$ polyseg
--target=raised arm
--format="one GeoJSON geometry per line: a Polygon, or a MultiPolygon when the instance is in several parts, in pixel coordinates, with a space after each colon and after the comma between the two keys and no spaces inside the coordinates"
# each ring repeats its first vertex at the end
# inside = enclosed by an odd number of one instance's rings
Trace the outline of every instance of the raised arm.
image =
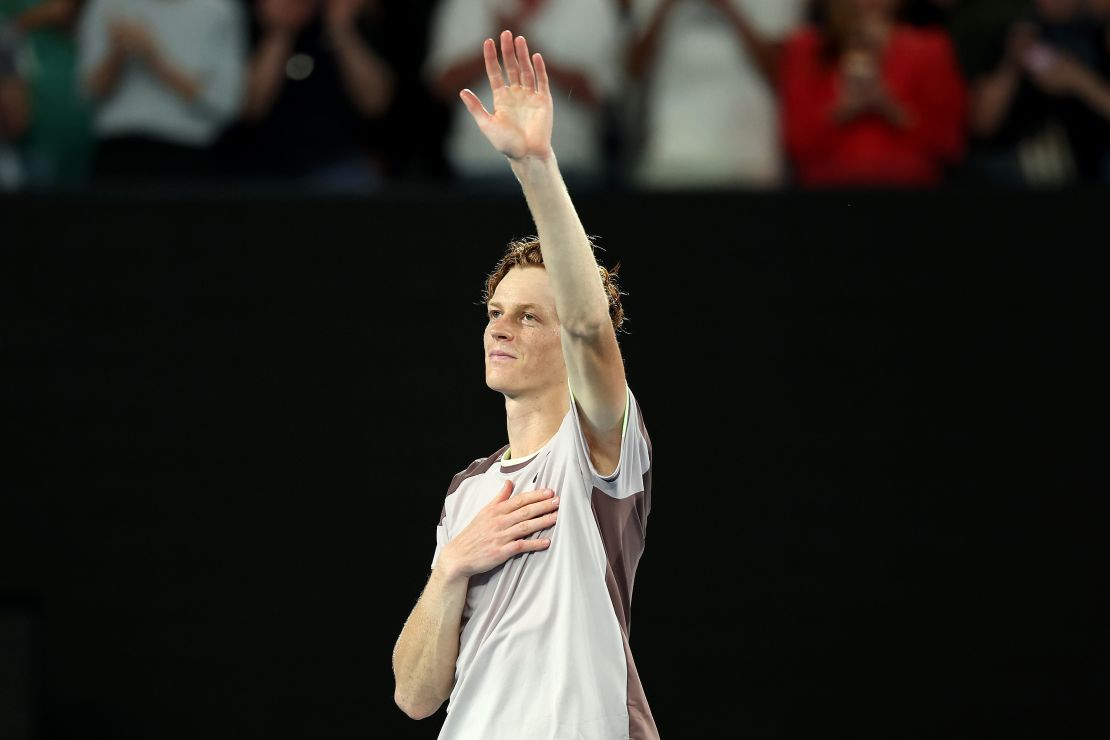
{"type": "Polygon", "coordinates": [[[603,474],[613,471],[619,459],[621,429],[627,398],[623,363],[608,310],[608,302],[592,247],[568,193],[552,149],[553,106],[545,62],[540,54],[530,55],[526,40],[505,30],[500,37],[505,76],[498,61],[496,44],[488,38],[483,47],[485,66],[493,92],[494,108],[492,115],[469,89],[459,94],[483,134],[498,151],[506,155],[520,183],[536,225],[545,265],[553,287],[569,380],[589,442],[595,467],[603,474]]]}

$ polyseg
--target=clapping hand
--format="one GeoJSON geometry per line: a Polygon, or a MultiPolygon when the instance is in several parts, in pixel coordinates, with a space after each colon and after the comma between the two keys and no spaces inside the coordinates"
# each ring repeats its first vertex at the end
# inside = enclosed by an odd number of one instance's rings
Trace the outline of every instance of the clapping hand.
{"type": "Polygon", "coordinates": [[[149,29],[141,22],[120,18],[112,21],[109,32],[112,45],[122,56],[150,60],[157,52],[157,43],[149,29]]]}
{"type": "Polygon", "coordinates": [[[861,49],[848,52],[843,56],[841,70],[841,94],[835,110],[838,120],[843,122],[868,113],[877,114],[896,126],[905,126],[908,120],[906,112],[892,95],[882,79],[882,71],[874,54],[861,49]]]}

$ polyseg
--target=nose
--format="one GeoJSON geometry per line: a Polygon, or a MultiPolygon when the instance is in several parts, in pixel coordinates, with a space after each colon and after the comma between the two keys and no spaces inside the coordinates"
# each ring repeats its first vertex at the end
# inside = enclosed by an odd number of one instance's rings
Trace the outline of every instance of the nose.
{"type": "Polygon", "coordinates": [[[489,331],[491,338],[498,341],[508,341],[513,338],[508,325],[504,317],[500,317],[490,322],[489,331]]]}

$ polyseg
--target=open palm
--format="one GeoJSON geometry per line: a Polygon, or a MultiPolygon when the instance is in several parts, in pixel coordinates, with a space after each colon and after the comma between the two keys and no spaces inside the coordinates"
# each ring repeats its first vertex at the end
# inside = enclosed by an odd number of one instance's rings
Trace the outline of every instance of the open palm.
{"type": "Polygon", "coordinates": [[[482,132],[496,150],[512,159],[520,159],[531,156],[545,158],[551,154],[551,137],[553,121],[553,107],[546,68],[541,54],[530,55],[525,37],[514,37],[510,31],[504,31],[500,38],[502,55],[505,65],[504,76],[498,60],[496,46],[492,38],[484,41],[483,52],[486,68],[493,94],[494,113],[488,112],[475,94],[467,88],[460,92],[460,97],[482,132]]]}

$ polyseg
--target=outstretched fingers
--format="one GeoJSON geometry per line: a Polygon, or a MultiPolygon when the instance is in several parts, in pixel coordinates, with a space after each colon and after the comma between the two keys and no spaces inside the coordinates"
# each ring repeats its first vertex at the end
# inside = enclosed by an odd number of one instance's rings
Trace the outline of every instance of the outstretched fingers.
{"type": "Polygon", "coordinates": [[[502,55],[508,80],[510,86],[521,84],[521,71],[516,56],[513,35],[509,30],[503,31],[500,38],[502,55]]]}
{"type": "Polygon", "coordinates": [[[549,81],[545,63],[540,53],[536,53],[531,56],[535,71],[537,83],[537,90],[541,95],[549,96],[550,92],[549,81]]]}
{"type": "Polygon", "coordinates": [[[487,74],[491,87],[494,92],[505,86],[502,70],[498,61],[496,43],[491,39],[486,39],[483,45],[483,57],[487,74]]]}
{"type": "Polygon", "coordinates": [[[533,68],[526,39],[522,35],[515,38],[515,50],[516,60],[520,68],[521,80],[521,84],[526,90],[531,92],[535,90],[536,78],[533,68]]]}

